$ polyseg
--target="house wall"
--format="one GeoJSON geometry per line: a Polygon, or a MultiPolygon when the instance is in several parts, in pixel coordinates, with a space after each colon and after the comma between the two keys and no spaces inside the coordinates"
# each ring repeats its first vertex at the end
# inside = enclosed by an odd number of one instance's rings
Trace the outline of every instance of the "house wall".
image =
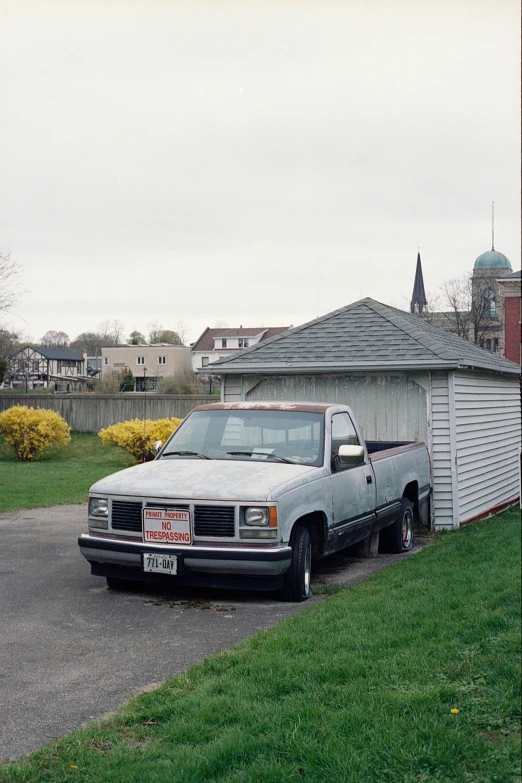
{"type": "Polygon", "coordinates": [[[456,461],[458,476],[458,512],[461,523],[483,514],[495,506],[514,500],[519,496],[520,404],[519,378],[502,378],[492,375],[454,372],[455,435],[456,461]]]}
{"type": "Polygon", "coordinates": [[[505,296],[505,347],[504,354],[506,358],[518,364],[521,364],[522,355],[521,338],[522,302],[520,295],[514,296],[505,296]]]}
{"type": "Polygon", "coordinates": [[[192,367],[193,371],[197,371],[203,367],[202,359],[204,357],[208,358],[208,363],[216,361],[230,355],[235,350],[228,350],[225,349],[217,351],[212,350],[204,351],[192,351],[192,367]]]}
{"type": "Polygon", "coordinates": [[[450,419],[450,386],[448,372],[433,372],[431,376],[431,392],[430,396],[431,414],[430,418],[431,440],[430,454],[432,462],[434,526],[436,530],[451,529],[458,526],[457,504],[455,497],[457,486],[455,463],[454,440],[454,435],[452,423],[450,419]]]}
{"type": "MultiPolygon", "coordinates": [[[[269,376],[249,390],[245,379],[242,389],[243,399],[252,400],[278,400],[319,401],[346,404],[354,411],[365,438],[369,440],[407,440],[428,442],[426,391],[406,374],[382,375],[372,375],[360,373],[347,375],[309,375],[269,376]]],[[[225,398],[237,387],[229,375],[225,398]]]]}
{"type": "Polygon", "coordinates": [[[120,371],[128,367],[136,377],[141,377],[146,368],[146,377],[163,377],[182,372],[189,372],[191,368],[191,351],[187,346],[169,345],[143,345],[139,346],[129,345],[102,348],[102,376],[109,371],[120,371]],[[138,357],[144,357],[145,364],[138,364],[138,357]],[[159,364],[159,357],[165,357],[165,364],[159,364]]]}
{"type": "Polygon", "coordinates": [[[464,522],[510,500],[515,500],[519,493],[520,410],[518,378],[508,378],[480,373],[438,371],[414,376],[399,373],[385,376],[363,374],[339,375],[268,376],[264,377],[229,375],[224,378],[222,396],[223,401],[256,400],[275,400],[326,401],[348,404],[353,410],[367,439],[421,440],[427,443],[432,463],[433,487],[433,522],[436,530],[457,528],[464,522]]]}

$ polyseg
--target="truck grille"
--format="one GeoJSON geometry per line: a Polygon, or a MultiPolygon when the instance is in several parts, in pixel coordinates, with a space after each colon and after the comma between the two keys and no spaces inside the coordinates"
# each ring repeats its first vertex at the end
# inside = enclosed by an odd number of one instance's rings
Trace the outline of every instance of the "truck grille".
{"type": "MultiPolygon", "coordinates": [[[[199,536],[228,537],[235,537],[235,511],[234,506],[194,506],[194,535],[199,536]]],[[[142,533],[142,502],[120,501],[113,500],[112,505],[111,525],[113,529],[129,532],[142,533]]],[[[176,504],[175,508],[188,508],[188,506],[176,504]]],[[[146,504],[165,507],[165,504],[146,504]]]]}
{"type": "Polygon", "coordinates": [[[111,519],[112,529],[127,531],[142,533],[142,506],[141,502],[118,501],[112,501],[112,512],[111,519]]]}
{"type": "Polygon", "coordinates": [[[233,537],[235,533],[235,510],[233,506],[195,506],[194,511],[194,535],[201,536],[233,537]]]}

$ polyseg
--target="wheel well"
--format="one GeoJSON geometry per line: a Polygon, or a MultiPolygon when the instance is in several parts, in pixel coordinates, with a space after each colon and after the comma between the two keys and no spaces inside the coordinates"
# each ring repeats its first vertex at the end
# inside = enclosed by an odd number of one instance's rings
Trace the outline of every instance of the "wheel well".
{"type": "Polygon", "coordinates": [[[405,497],[413,503],[414,509],[415,519],[418,523],[419,519],[419,509],[418,496],[419,492],[418,483],[414,481],[407,484],[403,492],[403,497],[405,497]]]}
{"type": "Polygon", "coordinates": [[[322,556],[326,547],[327,537],[327,523],[326,516],[323,512],[315,511],[298,518],[295,522],[292,529],[299,525],[308,528],[310,534],[312,547],[312,557],[315,559],[322,556]]]}

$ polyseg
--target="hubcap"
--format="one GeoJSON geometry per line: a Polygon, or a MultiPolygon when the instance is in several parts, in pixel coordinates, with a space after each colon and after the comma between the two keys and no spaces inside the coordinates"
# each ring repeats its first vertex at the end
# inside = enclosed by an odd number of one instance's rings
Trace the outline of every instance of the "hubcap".
{"type": "Polygon", "coordinates": [[[402,538],[403,548],[407,549],[411,546],[413,533],[413,515],[411,509],[407,509],[403,516],[402,527],[402,538]]]}
{"type": "Polygon", "coordinates": [[[309,596],[311,593],[311,589],[310,585],[311,579],[311,559],[312,561],[311,552],[311,543],[307,548],[305,557],[304,572],[304,592],[305,596],[309,596]]]}

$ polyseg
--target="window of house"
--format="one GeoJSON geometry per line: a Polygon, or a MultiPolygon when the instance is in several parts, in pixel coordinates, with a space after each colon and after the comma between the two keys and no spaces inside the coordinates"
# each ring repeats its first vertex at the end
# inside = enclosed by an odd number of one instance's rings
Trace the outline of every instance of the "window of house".
{"type": "Polygon", "coordinates": [[[492,343],[492,349],[494,353],[498,353],[499,347],[499,342],[498,338],[493,338],[492,343]]]}
{"type": "Polygon", "coordinates": [[[484,339],[484,344],[483,346],[486,350],[491,351],[491,339],[486,339],[485,341],[484,339]]]}
{"type": "Polygon", "coordinates": [[[208,366],[209,362],[209,357],[205,357],[207,356],[203,357],[202,358],[202,367],[204,367],[208,366]]]}
{"type": "Polygon", "coordinates": [[[166,357],[164,356],[159,356],[158,359],[158,365],[166,365],[166,357]]]}
{"type": "Polygon", "coordinates": [[[239,338],[239,348],[247,348],[249,345],[249,339],[247,338],[239,338]]]}
{"type": "Polygon", "coordinates": [[[103,362],[104,360],[104,364],[106,367],[109,363],[109,359],[108,357],[104,357],[103,362]]]}
{"type": "Polygon", "coordinates": [[[221,340],[222,346],[220,347],[225,348],[227,347],[227,340],[226,338],[222,338],[221,340]]]}
{"type": "Polygon", "coordinates": [[[484,315],[487,317],[496,317],[496,303],[495,294],[492,289],[488,289],[485,293],[484,298],[485,298],[484,307],[484,315]]]}
{"type": "Polygon", "coordinates": [[[140,365],[144,365],[145,363],[145,357],[141,356],[138,356],[137,359],[137,364],[140,365]]]}
{"type": "Polygon", "coordinates": [[[37,360],[33,360],[32,363],[32,367],[34,372],[38,372],[39,370],[39,361],[37,360]]]}

